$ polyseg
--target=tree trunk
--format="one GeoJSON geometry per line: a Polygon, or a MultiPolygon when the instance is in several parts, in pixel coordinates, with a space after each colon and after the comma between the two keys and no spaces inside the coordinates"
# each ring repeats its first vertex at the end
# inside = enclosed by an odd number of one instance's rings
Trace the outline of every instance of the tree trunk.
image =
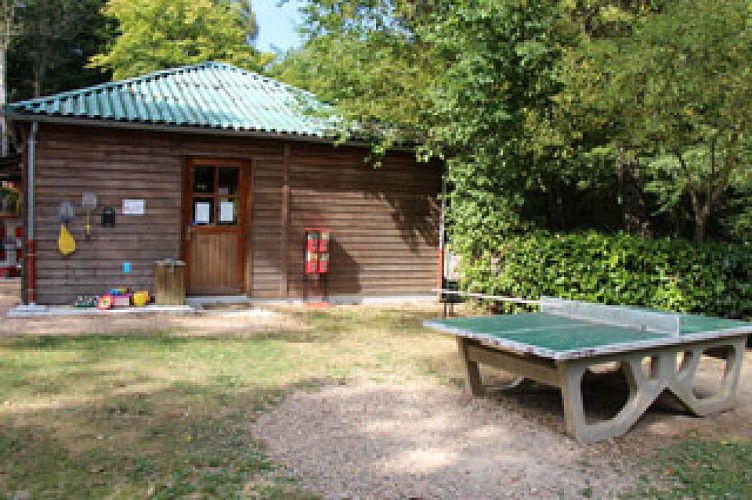
{"type": "Polygon", "coordinates": [[[0,152],[4,158],[8,153],[8,143],[7,122],[4,110],[4,106],[7,101],[7,45],[1,42],[0,47],[0,152]]]}
{"type": "Polygon", "coordinates": [[[697,244],[703,243],[706,233],[707,223],[713,210],[713,200],[712,198],[705,201],[702,206],[697,209],[694,214],[695,221],[695,225],[693,238],[693,242],[697,244]]]}
{"type": "Polygon", "coordinates": [[[2,32],[0,34],[0,152],[4,158],[8,153],[8,145],[7,122],[3,108],[7,101],[7,51],[10,44],[11,37],[14,26],[14,18],[16,5],[15,0],[2,0],[2,32]]]}
{"type": "Polygon", "coordinates": [[[547,229],[555,231],[563,230],[564,226],[563,205],[558,186],[556,188],[549,186],[545,194],[546,200],[547,224],[547,229]]]}
{"type": "Polygon", "coordinates": [[[705,231],[707,219],[707,215],[701,214],[695,217],[695,226],[693,240],[694,244],[700,244],[704,242],[705,231]]]}
{"type": "Polygon", "coordinates": [[[625,147],[620,145],[617,161],[617,168],[618,190],[622,208],[623,228],[626,232],[643,236],[649,236],[651,232],[644,199],[638,161],[636,155],[629,155],[625,147]]]}

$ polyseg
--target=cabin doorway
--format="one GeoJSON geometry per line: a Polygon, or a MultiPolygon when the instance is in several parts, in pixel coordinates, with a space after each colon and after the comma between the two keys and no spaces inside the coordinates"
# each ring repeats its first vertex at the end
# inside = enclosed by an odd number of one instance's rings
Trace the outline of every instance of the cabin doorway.
{"type": "Polygon", "coordinates": [[[186,263],[186,286],[188,295],[229,295],[247,293],[246,276],[248,221],[250,164],[238,161],[194,158],[188,160],[184,198],[184,252],[186,263]]]}

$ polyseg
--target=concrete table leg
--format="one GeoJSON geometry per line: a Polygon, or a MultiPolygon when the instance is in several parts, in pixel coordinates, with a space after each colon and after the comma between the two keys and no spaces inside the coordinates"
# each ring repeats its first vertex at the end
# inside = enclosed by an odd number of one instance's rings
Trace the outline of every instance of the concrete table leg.
{"type": "Polygon", "coordinates": [[[590,443],[619,436],[625,434],[644,413],[665,388],[664,382],[672,370],[671,356],[660,359],[656,377],[645,377],[641,365],[643,356],[626,356],[621,365],[626,376],[629,392],[626,403],[614,417],[595,423],[587,423],[584,408],[581,383],[583,375],[593,361],[582,360],[560,363],[561,387],[567,432],[582,443],[590,443]]]}
{"type": "Polygon", "coordinates": [[[559,381],[564,409],[567,432],[581,443],[590,443],[623,435],[634,425],[661,393],[668,389],[694,414],[702,416],[731,408],[737,388],[745,349],[745,337],[681,346],[671,346],[609,356],[562,361],[558,365],[559,381]],[[615,417],[595,423],[588,423],[585,415],[582,392],[582,377],[590,365],[612,361],[620,362],[627,380],[629,394],[626,403],[615,417]],[[719,391],[709,398],[697,398],[693,388],[701,356],[710,350],[727,362],[719,391]],[[650,372],[645,374],[642,365],[645,358],[650,358],[650,372]],[[677,356],[680,352],[685,354],[681,366],[677,367],[677,356]]]}
{"type": "Polygon", "coordinates": [[[472,346],[479,345],[479,342],[462,337],[457,337],[458,350],[463,368],[465,383],[465,393],[475,396],[485,396],[485,391],[481,379],[479,365],[476,361],[472,361],[468,354],[468,347],[472,346]]]}
{"type": "Polygon", "coordinates": [[[717,393],[707,398],[700,398],[694,392],[693,387],[702,354],[706,349],[700,346],[696,346],[683,350],[684,358],[675,376],[670,382],[668,388],[692,413],[698,416],[704,416],[729,409],[733,407],[745,352],[746,338],[738,338],[724,344],[720,344],[719,357],[726,362],[719,389],[717,393]]]}

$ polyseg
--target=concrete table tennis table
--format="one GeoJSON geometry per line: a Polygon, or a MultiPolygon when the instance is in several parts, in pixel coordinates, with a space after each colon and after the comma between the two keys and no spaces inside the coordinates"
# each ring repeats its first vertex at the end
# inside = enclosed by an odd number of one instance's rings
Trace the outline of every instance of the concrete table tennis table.
{"type": "Polygon", "coordinates": [[[456,335],[465,374],[465,389],[475,396],[485,395],[478,364],[486,364],[519,376],[518,382],[535,381],[560,388],[568,433],[581,443],[590,443],[623,435],[630,429],[661,393],[668,390],[694,415],[703,416],[733,408],[748,336],[752,331],[752,323],[620,306],[611,306],[543,297],[540,302],[540,312],[510,315],[456,318],[424,322],[425,327],[456,335]],[[625,374],[629,391],[626,403],[613,418],[591,423],[586,420],[582,392],[582,377],[589,368],[604,363],[617,363],[625,374]],[[695,394],[694,384],[702,355],[726,360],[719,390],[711,396],[701,397],[695,394]]]}

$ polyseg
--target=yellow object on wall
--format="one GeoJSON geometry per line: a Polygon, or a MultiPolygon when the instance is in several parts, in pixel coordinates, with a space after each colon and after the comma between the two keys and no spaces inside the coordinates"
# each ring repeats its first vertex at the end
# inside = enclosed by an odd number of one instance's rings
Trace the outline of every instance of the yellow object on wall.
{"type": "Polygon", "coordinates": [[[60,232],[58,240],[58,246],[60,253],[64,256],[70,255],[75,252],[76,248],[75,241],[65,225],[61,225],[60,232]]]}

